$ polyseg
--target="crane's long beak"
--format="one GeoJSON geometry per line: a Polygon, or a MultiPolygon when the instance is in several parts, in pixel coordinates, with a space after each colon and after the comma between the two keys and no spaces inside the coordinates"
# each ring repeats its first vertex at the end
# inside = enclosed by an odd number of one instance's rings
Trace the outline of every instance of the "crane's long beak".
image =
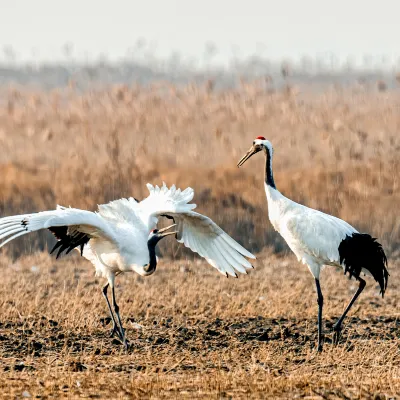
{"type": "Polygon", "coordinates": [[[165,228],[158,230],[157,235],[161,237],[164,237],[170,235],[177,234],[178,232],[179,231],[165,232],[168,230],[178,225],[176,223],[165,228]]]}
{"type": "Polygon", "coordinates": [[[241,158],[237,164],[238,167],[242,166],[247,160],[255,154],[261,150],[254,146],[252,146],[246,154],[241,158]]]}

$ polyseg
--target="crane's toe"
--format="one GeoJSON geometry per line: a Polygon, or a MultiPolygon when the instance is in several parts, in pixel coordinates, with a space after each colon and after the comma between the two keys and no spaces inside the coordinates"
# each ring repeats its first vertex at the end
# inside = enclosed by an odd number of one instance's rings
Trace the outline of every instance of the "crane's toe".
{"type": "Polygon", "coordinates": [[[120,342],[124,343],[125,340],[126,342],[125,333],[121,334],[121,332],[119,328],[116,324],[114,324],[110,334],[109,337],[112,338],[116,337],[120,342]]]}
{"type": "Polygon", "coordinates": [[[118,346],[122,344],[123,346],[125,351],[129,351],[127,350],[131,347],[130,344],[126,338],[121,339],[118,334],[117,337],[112,340],[112,344],[114,345],[118,345],[118,346]]]}
{"type": "Polygon", "coordinates": [[[112,338],[116,335],[121,341],[121,335],[119,331],[119,329],[118,331],[115,325],[114,325],[112,329],[109,337],[112,338]]]}
{"type": "Polygon", "coordinates": [[[109,337],[112,338],[116,336],[116,340],[112,342],[114,343],[118,343],[116,342],[123,344],[123,345],[126,351],[129,347],[129,343],[126,338],[124,330],[122,332],[123,332],[122,334],[118,326],[114,326],[109,337]]]}

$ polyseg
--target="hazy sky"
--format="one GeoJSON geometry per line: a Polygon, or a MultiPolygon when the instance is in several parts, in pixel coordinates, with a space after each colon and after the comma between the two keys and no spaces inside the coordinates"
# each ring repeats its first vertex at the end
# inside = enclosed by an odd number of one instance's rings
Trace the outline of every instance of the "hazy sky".
{"type": "Polygon", "coordinates": [[[154,49],[158,55],[165,56],[176,50],[188,57],[202,57],[205,43],[211,41],[219,47],[219,60],[226,60],[232,56],[232,45],[241,56],[258,53],[274,59],[285,57],[299,59],[303,53],[314,57],[320,53],[332,52],[341,57],[352,55],[359,59],[365,54],[387,55],[390,60],[397,60],[400,55],[400,26],[399,19],[400,3],[388,0],[284,0],[279,1],[259,0],[93,0],[0,0],[0,48],[10,44],[16,50],[20,59],[58,59],[62,57],[61,46],[67,42],[74,44],[74,57],[83,59],[85,50],[93,58],[104,52],[111,60],[125,56],[129,48],[141,37],[158,45],[154,49]]]}

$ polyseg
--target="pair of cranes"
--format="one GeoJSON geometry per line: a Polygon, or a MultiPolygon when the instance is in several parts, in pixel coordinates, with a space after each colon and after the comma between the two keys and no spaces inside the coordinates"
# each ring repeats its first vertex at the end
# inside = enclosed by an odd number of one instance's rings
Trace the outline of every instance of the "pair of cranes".
{"type": "MultiPolygon", "coordinates": [[[[234,240],[208,217],[193,211],[196,205],[190,203],[194,195],[193,189],[189,188],[182,191],[174,186],[168,188],[164,183],[162,187],[147,185],[149,196],[140,202],[133,198],[116,200],[104,205],[99,205],[97,212],[57,206],[56,210],[0,218],[0,235],[0,248],[13,239],[31,232],[47,228],[58,239],[51,253],[58,249],[57,258],[64,251],[69,252],[76,249],[95,266],[96,274],[106,279],[106,283],[102,290],[113,322],[111,336],[116,335],[127,349],[128,345],[115,296],[115,277],[121,273],[133,271],[145,277],[155,272],[157,265],[155,249],[158,242],[169,235],[175,235],[176,240],[197,253],[221,273],[227,276],[237,276],[237,272],[244,273],[253,266],[246,258],[253,259],[257,258],[234,240]],[[156,229],[159,217],[167,217],[175,223],[163,229],[156,229]],[[107,294],[109,286],[112,292],[112,307],[107,294]]],[[[372,276],[380,285],[382,298],[386,290],[388,278],[387,260],[381,245],[369,235],[360,233],[345,221],[297,203],[283,196],[277,189],[274,181],[272,165],[273,148],[270,142],[260,135],[254,140],[251,148],[238,163],[238,168],[256,153],[263,152],[266,158],[265,175],[265,188],[268,205],[269,218],[275,230],[279,232],[300,261],[307,265],[315,280],[318,303],[318,352],[323,348],[322,322],[323,298],[320,285],[320,271],[324,265],[338,266],[359,282],[359,287],[334,327],[336,343],[339,337],[343,321],[351,307],[366,285],[361,273],[372,276]]]]}

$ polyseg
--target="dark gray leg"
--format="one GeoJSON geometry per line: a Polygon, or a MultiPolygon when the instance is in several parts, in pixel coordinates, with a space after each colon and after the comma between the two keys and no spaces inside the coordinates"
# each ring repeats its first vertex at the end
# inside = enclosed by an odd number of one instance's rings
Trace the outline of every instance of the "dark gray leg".
{"type": "Polygon", "coordinates": [[[335,324],[333,328],[334,332],[334,342],[336,345],[339,341],[340,335],[342,328],[342,323],[348,312],[354,303],[365,287],[366,285],[366,281],[359,277],[355,279],[359,280],[359,287],[341,316],[335,324]]]}
{"type": "Polygon", "coordinates": [[[122,324],[119,312],[119,307],[116,302],[115,297],[115,293],[114,286],[112,286],[112,299],[114,310],[118,320],[120,330],[121,338],[125,348],[126,350],[128,347],[128,345],[126,339],[124,330],[122,324]]]}
{"type": "Polygon", "coordinates": [[[317,297],[318,309],[318,344],[317,349],[319,352],[322,351],[323,345],[322,323],[322,319],[323,301],[323,297],[321,289],[319,280],[315,278],[317,293],[318,299],[317,297]]]}
{"type": "Polygon", "coordinates": [[[107,294],[109,283],[108,283],[103,287],[102,292],[104,297],[105,297],[108,307],[109,311],[113,324],[112,332],[111,333],[110,337],[113,337],[115,333],[116,333],[120,340],[122,341],[122,337],[118,326],[118,330],[117,327],[117,326],[114,315],[112,311],[111,307],[107,294]]]}

